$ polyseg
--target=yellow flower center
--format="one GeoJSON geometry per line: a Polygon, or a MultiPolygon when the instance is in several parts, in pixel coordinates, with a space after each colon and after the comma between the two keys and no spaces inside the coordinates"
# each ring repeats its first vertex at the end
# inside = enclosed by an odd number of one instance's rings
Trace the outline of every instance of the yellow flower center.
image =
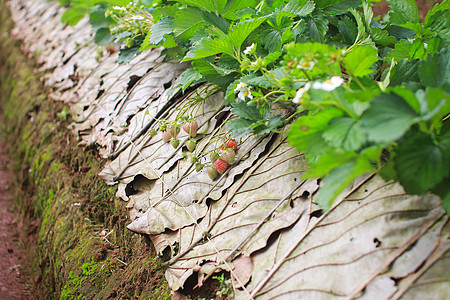
{"type": "Polygon", "coordinates": [[[302,65],[301,66],[305,68],[308,68],[312,65],[308,62],[304,62],[300,64],[302,65]]]}

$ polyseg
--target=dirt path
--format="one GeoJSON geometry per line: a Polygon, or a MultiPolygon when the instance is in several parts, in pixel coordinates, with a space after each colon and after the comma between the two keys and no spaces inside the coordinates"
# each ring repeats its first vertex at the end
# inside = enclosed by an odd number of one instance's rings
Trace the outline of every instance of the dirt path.
{"type": "Polygon", "coordinates": [[[31,279],[23,269],[24,262],[26,253],[24,249],[20,247],[15,213],[10,211],[13,201],[10,195],[9,189],[13,176],[7,168],[7,160],[3,148],[3,144],[0,140],[0,299],[33,299],[31,292],[30,293],[31,279]]]}

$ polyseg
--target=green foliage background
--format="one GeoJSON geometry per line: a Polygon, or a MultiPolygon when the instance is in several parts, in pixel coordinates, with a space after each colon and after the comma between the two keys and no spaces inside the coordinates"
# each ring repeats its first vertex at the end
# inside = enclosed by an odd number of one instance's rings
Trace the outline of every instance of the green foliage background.
{"type": "Polygon", "coordinates": [[[185,89],[194,84],[208,82],[217,85],[226,92],[227,102],[236,117],[227,123],[233,137],[251,134],[265,135],[272,131],[287,130],[290,144],[306,155],[311,169],[304,177],[321,177],[323,185],[317,197],[322,207],[329,208],[337,195],[353,180],[364,173],[379,172],[386,180],[398,180],[408,193],[417,194],[432,192],[441,196],[445,210],[450,212],[450,134],[448,117],[450,112],[449,87],[449,1],[436,4],[421,24],[416,2],[411,0],[389,1],[391,10],[383,17],[374,18],[370,1],[346,0],[261,0],[174,0],[138,1],[64,0],[60,4],[69,7],[63,17],[63,22],[74,25],[87,14],[96,33],[95,40],[99,45],[122,44],[118,63],[126,63],[141,51],[162,46],[167,59],[174,59],[191,62],[192,67],[183,74],[181,86],[185,89]],[[239,93],[244,85],[249,95],[239,93]],[[333,86],[330,82],[333,78],[341,83],[333,86]],[[280,113],[281,109],[286,109],[289,113],[280,113]]]}

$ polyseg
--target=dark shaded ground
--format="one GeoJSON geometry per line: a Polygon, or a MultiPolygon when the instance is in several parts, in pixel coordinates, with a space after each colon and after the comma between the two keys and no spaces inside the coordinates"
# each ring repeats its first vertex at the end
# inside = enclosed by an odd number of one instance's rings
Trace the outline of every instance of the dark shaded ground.
{"type": "Polygon", "coordinates": [[[21,225],[16,222],[17,214],[12,210],[13,206],[13,199],[10,194],[9,188],[13,180],[13,176],[7,168],[7,159],[4,152],[2,143],[0,140],[0,299],[31,299],[32,297],[30,290],[32,284],[29,275],[26,271],[26,264],[25,260],[26,256],[26,252],[20,240],[18,227],[21,225]]]}

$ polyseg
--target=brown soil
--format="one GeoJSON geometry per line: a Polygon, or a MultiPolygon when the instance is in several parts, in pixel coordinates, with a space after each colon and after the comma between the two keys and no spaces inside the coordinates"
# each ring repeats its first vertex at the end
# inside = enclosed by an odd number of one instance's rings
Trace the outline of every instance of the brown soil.
{"type": "MultiPolygon", "coordinates": [[[[441,0],[416,0],[416,3],[418,7],[419,11],[419,19],[422,23],[425,19],[426,15],[431,8],[437,3],[441,3],[443,1],[441,0]]],[[[390,10],[388,1],[381,1],[379,2],[374,4],[373,10],[374,12],[374,16],[384,15],[385,14],[390,10]]]]}
{"type": "Polygon", "coordinates": [[[0,140],[0,299],[32,299],[31,288],[31,280],[26,270],[26,252],[20,241],[19,235],[18,224],[16,220],[17,214],[13,212],[13,198],[9,196],[11,195],[9,188],[12,183],[13,177],[7,167],[7,159],[4,152],[2,143],[0,140]]]}

